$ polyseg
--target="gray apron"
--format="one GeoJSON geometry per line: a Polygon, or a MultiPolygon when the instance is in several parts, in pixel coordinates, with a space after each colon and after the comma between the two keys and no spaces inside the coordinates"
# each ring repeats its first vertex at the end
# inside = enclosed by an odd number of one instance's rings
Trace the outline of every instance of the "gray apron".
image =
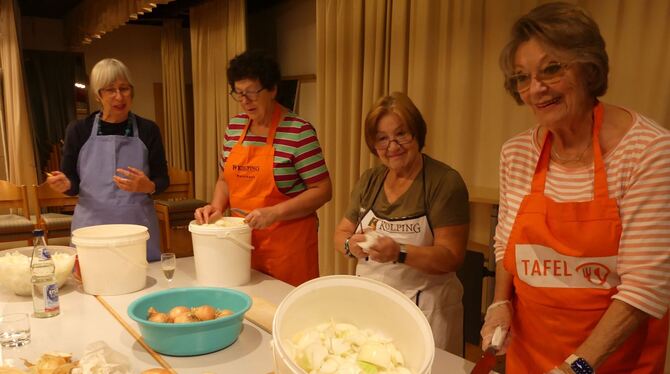
{"type": "MultiPolygon", "coordinates": [[[[423,311],[432,329],[436,347],[446,350],[459,356],[463,356],[463,309],[462,302],[463,288],[455,273],[451,273],[435,275],[426,273],[405,264],[389,263],[379,263],[367,258],[359,260],[356,269],[356,275],[377,280],[385,283],[404,293],[408,297],[423,311]]],[[[433,246],[433,233],[427,214],[425,198],[425,174],[422,169],[422,176],[424,184],[424,211],[416,216],[408,217],[386,217],[374,212],[374,204],[383,187],[383,182],[377,192],[370,209],[364,212],[356,228],[356,233],[361,233],[363,229],[372,226],[376,226],[376,231],[390,237],[398,243],[420,246],[433,246]]]]}
{"type": "Polygon", "coordinates": [[[98,128],[100,124],[100,112],[95,117],[90,136],[79,152],[77,166],[77,171],[80,178],[79,199],[73,215],[72,231],[78,228],[104,224],[135,224],[147,227],[150,235],[147,245],[147,261],[155,261],[160,259],[160,251],[159,240],[160,233],[152,199],[145,193],[123,191],[117,187],[112,178],[116,173],[116,169],[131,166],[141,170],[149,176],[148,152],[147,148],[138,136],[137,122],[134,114],[129,113],[128,122],[133,126],[133,137],[117,135],[98,135],[98,128]]]}

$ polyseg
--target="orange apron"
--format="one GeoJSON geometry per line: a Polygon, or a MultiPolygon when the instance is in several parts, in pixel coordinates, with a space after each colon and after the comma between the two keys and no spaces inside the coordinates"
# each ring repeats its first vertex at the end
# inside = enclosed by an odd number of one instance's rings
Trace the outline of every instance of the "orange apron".
{"type": "MultiPolygon", "coordinates": [[[[318,257],[317,215],[313,213],[305,217],[284,221],[278,221],[266,228],[252,231],[252,244],[255,248],[252,252],[252,268],[265,273],[292,285],[297,286],[304,282],[319,276],[318,257]]],[[[230,206],[247,211],[276,205],[291,198],[279,191],[274,179],[274,153],[273,142],[278,125],[282,116],[279,104],[275,106],[265,146],[244,146],[243,142],[251,123],[246,126],[237,143],[232,148],[227,158],[224,173],[224,179],[228,185],[230,206]]]]}
{"type": "MultiPolygon", "coordinates": [[[[594,156],[594,200],[582,202],[556,202],[544,195],[545,185],[552,142],[551,133],[547,133],[533,179],[530,194],[524,197],[513,225],[504,259],[505,269],[513,275],[515,294],[513,301],[515,312],[511,327],[512,339],[507,352],[506,369],[507,373],[543,373],[559,365],[584,342],[609,306],[620,282],[616,267],[619,243],[622,227],[616,200],[609,198],[606,173],[598,138],[603,116],[603,106],[599,103],[594,109],[593,148],[594,156]]],[[[595,371],[599,373],[663,373],[668,327],[668,313],[663,319],[649,318],[595,371]]]]}

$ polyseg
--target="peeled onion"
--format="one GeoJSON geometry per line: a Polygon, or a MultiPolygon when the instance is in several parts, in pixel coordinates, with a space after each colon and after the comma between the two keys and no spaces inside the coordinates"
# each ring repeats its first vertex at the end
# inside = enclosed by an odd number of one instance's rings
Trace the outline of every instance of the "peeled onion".
{"type": "Polygon", "coordinates": [[[170,319],[174,321],[175,321],[178,316],[182,314],[190,313],[190,309],[185,306],[176,306],[170,310],[169,315],[170,319]]]}
{"type": "Polygon", "coordinates": [[[149,307],[147,313],[149,317],[154,314],[159,312],[153,307],[149,307]]]}
{"type": "Polygon", "coordinates": [[[233,311],[232,311],[228,309],[221,309],[223,310],[218,310],[216,314],[216,318],[222,318],[233,314],[233,311]]]}
{"type": "Polygon", "coordinates": [[[199,306],[192,309],[192,313],[198,320],[203,321],[211,320],[215,318],[216,316],[216,309],[209,305],[201,305],[203,306],[199,306]]]}
{"type": "Polygon", "coordinates": [[[193,316],[189,313],[179,314],[176,318],[172,319],[174,323],[185,323],[198,322],[198,320],[193,316]]]}
{"type": "Polygon", "coordinates": [[[164,313],[156,312],[148,316],[150,317],[148,319],[148,320],[153,322],[164,323],[169,323],[170,319],[168,315],[164,313]]]}

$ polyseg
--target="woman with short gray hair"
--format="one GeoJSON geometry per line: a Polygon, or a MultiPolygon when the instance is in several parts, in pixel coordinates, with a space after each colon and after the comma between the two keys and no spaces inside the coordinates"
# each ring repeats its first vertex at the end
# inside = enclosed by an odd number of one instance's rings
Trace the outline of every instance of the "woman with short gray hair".
{"type": "Polygon", "coordinates": [[[54,190],[71,195],[80,195],[73,218],[72,229],[103,224],[134,224],[146,226],[149,230],[150,238],[147,244],[147,260],[154,261],[160,259],[159,232],[155,210],[150,195],[164,191],[169,186],[169,180],[164,150],[158,126],[152,121],[143,118],[130,111],[134,95],[134,88],[129,70],[119,59],[107,58],[97,63],[91,71],[91,87],[102,109],[81,120],[72,123],[67,127],[60,172],[55,170],[47,180],[54,190]]]}

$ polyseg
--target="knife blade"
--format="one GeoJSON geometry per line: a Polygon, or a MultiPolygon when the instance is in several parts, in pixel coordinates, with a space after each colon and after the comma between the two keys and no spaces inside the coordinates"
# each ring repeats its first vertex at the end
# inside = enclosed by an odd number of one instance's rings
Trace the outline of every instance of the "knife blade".
{"type": "Polygon", "coordinates": [[[475,366],[471,372],[471,374],[488,374],[492,371],[496,364],[496,357],[497,353],[503,345],[507,331],[506,329],[503,333],[502,326],[497,326],[494,332],[492,339],[491,344],[483,353],[480,359],[476,362],[475,366]]]}
{"type": "Polygon", "coordinates": [[[232,208],[231,206],[230,211],[236,213],[245,217],[250,213],[242,209],[236,208],[232,208]]]}

